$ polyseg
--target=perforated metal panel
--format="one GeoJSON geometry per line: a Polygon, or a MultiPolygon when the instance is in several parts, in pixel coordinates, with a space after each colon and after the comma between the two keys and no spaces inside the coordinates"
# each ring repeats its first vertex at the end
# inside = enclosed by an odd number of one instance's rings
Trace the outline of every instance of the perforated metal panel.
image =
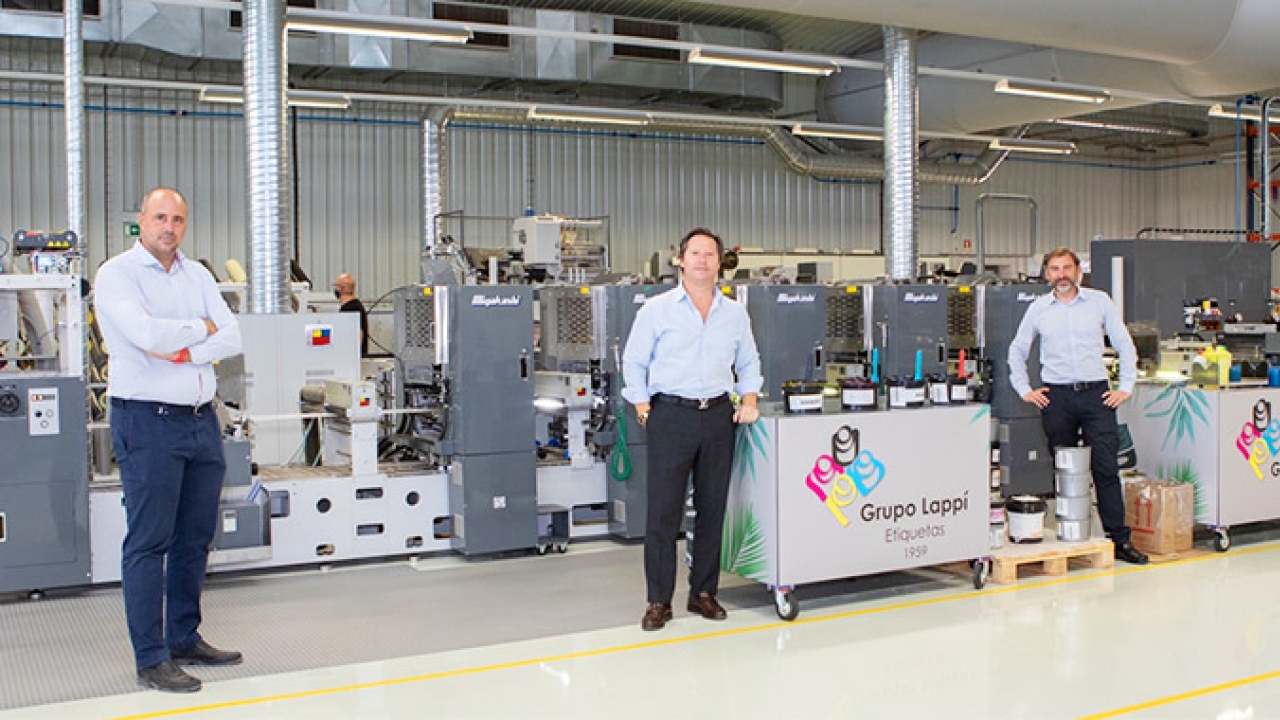
{"type": "Polygon", "coordinates": [[[947,306],[947,317],[948,347],[953,350],[963,348],[968,349],[977,347],[976,319],[977,315],[977,297],[970,287],[957,287],[948,293],[947,306]]]}
{"type": "Polygon", "coordinates": [[[841,293],[838,288],[828,293],[826,301],[826,345],[830,354],[860,353],[865,349],[863,333],[864,325],[864,301],[862,292],[848,292],[857,288],[847,288],[841,293]]]}
{"type": "Polygon", "coordinates": [[[435,343],[434,296],[416,294],[405,298],[405,309],[404,313],[405,325],[405,347],[425,350],[433,348],[435,343]]]}
{"type": "Polygon", "coordinates": [[[595,323],[592,297],[585,287],[566,286],[542,288],[540,295],[540,311],[539,368],[544,370],[577,372],[586,371],[595,351],[594,328],[595,323]]]}

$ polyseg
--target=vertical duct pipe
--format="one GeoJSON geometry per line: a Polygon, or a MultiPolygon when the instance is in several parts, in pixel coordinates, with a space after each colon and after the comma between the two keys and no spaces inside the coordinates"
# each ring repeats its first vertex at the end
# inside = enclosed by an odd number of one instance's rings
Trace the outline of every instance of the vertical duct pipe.
{"type": "Polygon", "coordinates": [[[289,174],[289,117],[287,111],[285,21],[285,0],[247,0],[244,4],[244,73],[248,182],[248,201],[249,311],[256,314],[278,314],[291,309],[287,252],[292,220],[289,174]]]}
{"type": "MultiPolygon", "coordinates": [[[[64,111],[66,154],[67,204],[67,228],[74,231],[80,239],[82,247],[86,247],[85,204],[85,172],[84,139],[86,135],[84,105],[83,11],[79,0],[64,0],[64,111]]],[[[91,267],[86,256],[84,267],[91,267]]]]}
{"type": "Polygon", "coordinates": [[[438,241],[438,219],[442,211],[443,199],[442,172],[442,153],[446,121],[444,112],[436,112],[430,114],[422,120],[421,132],[422,210],[423,256],[429,256],[438,241]]]}
{"type": "Polygon", "coordinates": [[[1271,108],[1277,96],[1269,96],[1262,102],[1261,110],[1259,140],[1261,147],[1259,174],[1259,210],[1261,217],[1262,242],[1267,243],[1273,242],[1273,212],[1270,207],[1271,181],[1271,142],[1270,138],[1271,108]]]}
{"type": "Polygon", "coordinates": [[[893,282],[911,281],[915,278],[918,253],[918,200],[919,174],[917,150],[918,130],[918,99],[916,69],[916,36],[914,30],[885,26],[883,30],[885,91],[884,96],[884,213],[887,271],[893,282]]]}

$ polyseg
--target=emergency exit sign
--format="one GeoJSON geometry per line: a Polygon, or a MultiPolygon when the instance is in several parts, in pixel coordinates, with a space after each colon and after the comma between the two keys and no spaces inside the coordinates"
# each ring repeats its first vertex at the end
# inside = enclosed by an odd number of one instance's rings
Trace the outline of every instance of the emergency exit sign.
{"type": "Polygon", "coordinates": [[[124,225],[125,236],[129,238],[135,238],[140,237],[140,225],[136,222],[126,222],[124,225]]]}

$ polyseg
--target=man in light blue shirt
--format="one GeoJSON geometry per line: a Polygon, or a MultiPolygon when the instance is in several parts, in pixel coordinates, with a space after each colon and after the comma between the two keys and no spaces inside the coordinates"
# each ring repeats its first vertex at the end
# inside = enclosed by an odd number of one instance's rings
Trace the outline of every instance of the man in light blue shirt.
{"type": "Polygon", "coordinates": [[[1130,529],[1125,525],[1123,499],[1117,456],[1119,440],[1115,408],[1130,398],[1137,378],[1137,353],[1119,311],[1105,292],[1080,287],[1081,271],[1078,257],[1066,247],[1048,253],[1043,273],[1054,290],[1031,303],[1008,350],[1010,383],[1023,400],[1041,409],[1043,425],[1051,448],[1076,447],[1081,433],[1086,446],[1091,448],[1091,470],[1097,494],[1099,514],[1105,530],[1115,545],[1115,557],[1134,564],[1147,564],[1148,558],[1130,543],[1130,529]],[[1028,381],[1027,360],[1032,343],[1038,335],[1040,342],[1041,377],[1046,386],[1032,390],[1028,381]],[[1104,335],[1118,354],[1120,376],[1118,389],[1111,389],[1103,359],[1104,335]]]}
{"type": "Polygon", "coordinates": [[[178,252],[186,233],[187,203],[178,191],[160,187],[145,195],[138,217],[140,236],[133,248],[106,261],[96,275],[95,310],[110,359],[109,384],[113,445],[123,487],[127,529],[122,551],[122,582],[127,622],[140,685],[170,692],[196,692],[202,684],[178,665],[227,665],[242,662],[240,652],[217,650],[202,639],[198,631],[201,619],[200,600],[209,547],[214,536],[225,466],[221,433],[211,402],[217,389],[213,362],[242,353],[238,322],[222,298],[209,271],[178,252]]]}
{"type": "Polygon", "coordinates": [[[648,472],[645,565],[648,604],[641,625],[644,630],[659,630],[671,619],[677,560],[676,548],[688,479],[692,470],[696,514],[688,610],[711,620],[722,620],[728,615],[716,599],[720,567],[721,539],[734,451],[734,423],[752,423],[758,419],[757,398],[763,382],[758,351],[745,307],[722,296],[717,287],[723,246],[719,237],[702,227],[688,232],[679,245],[682,285],[647,301],[636,316],[623,356],[624,397],[634,405],[638,423],[646,428],[648,472]],[[732,391],[742,398],[736,409],[729,398],[732,391]]]}

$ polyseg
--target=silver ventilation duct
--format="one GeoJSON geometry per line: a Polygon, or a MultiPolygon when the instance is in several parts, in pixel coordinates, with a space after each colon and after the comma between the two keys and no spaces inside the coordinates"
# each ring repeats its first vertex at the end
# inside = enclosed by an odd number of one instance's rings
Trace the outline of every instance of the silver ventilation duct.
{"type": "MultiPolygon", "coordinates": [[[[748,123],[705,121],[666,117],[658,114],[644,131],[677,131],[719,136],[761,138],[790,170],[805,176],[827,179],[883,179],[886,167],[881,161],[850,155],[817,153],[785,128],[748,123]]],[[[989,179],[1007,157],[1008,151],[987,149],[970,162],[951,164],[939,163],[920,169],[919,182],[942,184],[979,184],[989,179]]],[[[450,112],[448,116],[453,121],[491,122],[522,126],[530,125],[526,110],[478,109],[460,108],[450,112]]],[[[1010,137],[1019,137],[1026,131],[1025,126],[1010,137]]]]}
{"type": "Polygon", "coordinates": [[[919,223],[918,198],[919,193],[917,92],[916,79],[915,34],[913,30],[887,26],[883,30],[885,52],[884,75],[884,160],[885,174],[883,195],[885,244],[888,275],[892,281],[910,281],[916,277],[919,223]]]}
{"type": "Polygon", "coordinates": [[[441,150],[445,135],[446,113],[434,112],[422,120],[421,127],[422,203],[423,253],[430,253],[437,243],[438,219],[443,207],[443,183],[444,171],[443,162],[444,156],[441,150]]]}
{"type": "Polygon", "coordinates": [[[82,244],[86,244],[85,206],[86,202],[84,145],[85,129],[84,90],[85,67],[84,63],[83,12],[81,2],[64,2],[64,112],[66,156],[67,202],[67,228],[75,232],[82,244]]]}
{"type": "Polygon", "coordinates": [[[244,4],[244,75],[248,181],[249,311],[256,314],[277,314],[291,310],[287,248],[292,218],[289,178],[289,123],[286,82],[285,3],[278,0],[247,0],[244,4]]]}

